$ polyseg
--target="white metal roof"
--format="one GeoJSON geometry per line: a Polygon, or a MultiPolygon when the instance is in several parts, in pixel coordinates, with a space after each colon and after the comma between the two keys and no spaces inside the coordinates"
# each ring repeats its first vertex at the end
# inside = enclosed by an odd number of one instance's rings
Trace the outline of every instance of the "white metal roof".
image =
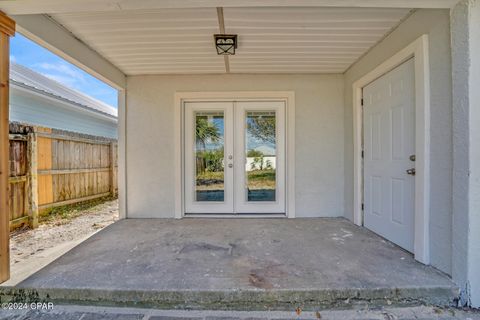
{"type": "Polygon", "coordinates": [[[117,109],[109,105],[76,90],[70,88],[24,66],[11,62],[10,71],[10,76],[11,84],[24,87],[24,88],[62,100],[69,102],[72,107],[81,108],[115,117],[117,117],[117,109]]]}
{"type": "MultiPolygon", "coordinates": [[[[380,40],[405,17],[409,14],[410,9],[386,8],[336,8],[314,7],[269,7],[231,8],[223,8],[226,33],[238,34],[239,44],[236,55],[230,57],[230,72],[235,73],[342,73],[354,62],[380,40]]],[[[180,9],[122,10],[104,12],[62,13],[50,15],[53,19],[62,25],[128,75],[151,74],[211,73],[222,73],[226,71],[223,57],[217,56],[213,43],[213,34],[219,33],[219,23],[216,8],[184,8],[180,9]]]]}

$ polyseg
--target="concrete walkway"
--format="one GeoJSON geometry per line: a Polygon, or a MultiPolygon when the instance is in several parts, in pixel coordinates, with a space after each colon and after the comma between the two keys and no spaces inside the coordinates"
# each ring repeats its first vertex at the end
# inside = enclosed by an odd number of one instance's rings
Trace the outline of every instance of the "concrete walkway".
{"type": "Polygon", "coordinates": [[[174,220],[152,219],[132,219],[117,222],[96,234],[54,262],[13,288],[2,288],[3,295],[20,299],[32,299],[47,298],[52,301],[152,306],[159,308],[258,310],[291,310],[298,306],[305,309],[320,308],[343,308],[361,304],[376,305],[397,305],[429,303],[443,305],[452,303],[457,291],[447,276],[430,267],[417,263],[410,254],[363,228],[358,227],[343,219],[192,219],[174,220]]]}

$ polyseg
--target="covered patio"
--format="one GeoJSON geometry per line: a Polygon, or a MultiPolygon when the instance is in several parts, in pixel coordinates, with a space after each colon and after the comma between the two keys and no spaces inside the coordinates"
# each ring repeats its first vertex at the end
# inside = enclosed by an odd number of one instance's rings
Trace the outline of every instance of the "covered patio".
{"type": "MultiPolygon", "coordinates": [[[[473,123],[480,121],[478,109],[479,55],[480,0],[374,0],[366,1],[320,0],[192,1],[86,0],[0,1],[0,51],[1,55],[0,149],[8,154],[8,38],[18,31],[118,90],[119,172],[118,176],[120,221],[92,237],[16,287],[0,289],[5,297],[17,299],[48,299],[60,302],[143,305],[164,308],[241,308],[344,307],[359,304],[452,304],[480,306],[479,248],[480,158],[480,132],[473,123]]],[[[9,279],[7,218],[8,164],[4,155],[0,160],[0,266],[0,282],[9,279]]]]}
{"type": "Polygon", "coordinates": [[[2,292],[14,296],[17,300],[29,298],[68,303],[141,306],[176,309],[181,308],[250,310],[339,308],[429,304],[451,305],[459,291],[445,274],[415,261],[412,255],[365,229],[356,226],[344,219],[194,219],[178,220],[168,219],[129,219],[117,222],[98,233],[43,269],[13,288],[2,288],[2,292]]]}

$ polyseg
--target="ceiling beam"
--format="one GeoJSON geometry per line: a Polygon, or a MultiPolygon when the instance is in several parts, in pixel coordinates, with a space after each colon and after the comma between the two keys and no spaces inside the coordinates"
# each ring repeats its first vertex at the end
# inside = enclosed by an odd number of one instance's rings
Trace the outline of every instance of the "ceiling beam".
{"type": "Polygon", "coordinates": [[[451,8],[460,0],[346,0],[244,0],[240,1],[236,0],[18,0],[14,1],[8,0],[0,0],[0,9],[10,15],[53,13],[86,12],[151,9],[174,8],[195,8],[236,7],[344,7],[370,7],[393,8],[451,8]]]}
{"type": "MultiPolygon", "coordinates": [[[[226,34],[225,27],[224,16],[223,12],[223,8],[219,7],[217,8],[217,12],[219,27],[220,34],[226,34]]],[[[224,57],[225,69],[226,73],[230,73],[230,68],[229,59],[228,55],[224,55],[224,57]]]]}
{"type": "Polygon", "coordinates": [[[119,90],[124,89],[126,84],[126,78],[125,74],[110,62],[72,34],[72,33],[45,15],[35,14],[37,15],[28,15],[12,16],[17,24],[17,31],[32,40],[99,79],[119,90]]]}

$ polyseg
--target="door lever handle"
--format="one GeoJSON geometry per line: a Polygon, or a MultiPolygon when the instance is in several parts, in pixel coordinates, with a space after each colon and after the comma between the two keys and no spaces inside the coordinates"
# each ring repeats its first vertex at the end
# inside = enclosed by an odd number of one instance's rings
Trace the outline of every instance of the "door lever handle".
{"type": "Polygon", "coordinates": [[[415,168],[410,168],[412,169],[408,169],[407,168],[406,173],[410,175],[415,176],[416,172],[415,168]]]}

